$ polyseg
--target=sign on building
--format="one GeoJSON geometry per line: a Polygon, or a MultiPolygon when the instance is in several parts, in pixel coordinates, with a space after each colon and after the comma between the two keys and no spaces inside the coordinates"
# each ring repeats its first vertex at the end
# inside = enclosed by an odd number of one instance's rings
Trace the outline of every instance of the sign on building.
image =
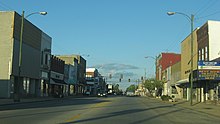
{"type": "Polygon", "coordinates": [[[201,80],[220,80],[220,62],[207,62],[201,61],[199,62],[198,63],[198,79],[201,80]]]}

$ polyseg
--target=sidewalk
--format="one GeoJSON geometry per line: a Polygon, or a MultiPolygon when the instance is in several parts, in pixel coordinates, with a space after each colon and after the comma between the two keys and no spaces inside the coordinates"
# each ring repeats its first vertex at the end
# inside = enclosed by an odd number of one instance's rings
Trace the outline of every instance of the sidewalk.
{"type": "Polygon", "coordinates": [[[49,97],[42,97],[28,98],[22,98],[21,97],[20,102],[14,102],[14,100],[12,99],[1,99],[0,97],[0,106],[10,105],[19,104],[29,103],[38,102],[50,101],[60,99],[76,98],[78,98],[85,97],[80,95],[78,96],[66,96],[63,98],[59,98],[51,97],[47,96],[49,97]]]}
{"type": "Polygon", "coordinates": [[[38,97],[36,98],[24,98],[20,99],[20,102],[14,102],[14,100],[12,99],[0,99],[0,106],[8,105],[19,104],[27,103],[38,102],[49,101],[57,99],[58,98],[48,97],[38,97]]]}
{"type": "Polygon", "coordinates": [[[195,102],[197,101],[193,101],[193,105],[191,105],[189,101],[184,100],[180,100],[176,102],[162,101],[161,99],[157,98],[154,99],[159,99],[157,100],[168,104],[173,104],[173,106],[180,107],[191,110],[199,112],[213,116],[218,117],[220,117],[220,104],[214,104],[213,102],[199,103],[195,102]]]}

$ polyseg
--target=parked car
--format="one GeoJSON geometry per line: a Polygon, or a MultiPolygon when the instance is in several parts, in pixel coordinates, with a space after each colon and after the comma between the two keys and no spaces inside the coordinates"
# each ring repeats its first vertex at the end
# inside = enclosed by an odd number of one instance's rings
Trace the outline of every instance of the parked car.
{"type": "Polygon", "coordinates": [[[87,91],[86,90],[85,95],[89,96],[91,94],[89,93],[91,92],[87,91]]]}
{"type": "Polygon", "coordinates": [[[101,92],[97,94],[99,98],[100,97],[107,97],[107,93],[103,92],[101,92]]]}
{"type": "Polygon", "coordinates": [[[54,95],[55,98],[63,98],[64,96],[64,94],[60,92],[56,91],[54,95]]]}

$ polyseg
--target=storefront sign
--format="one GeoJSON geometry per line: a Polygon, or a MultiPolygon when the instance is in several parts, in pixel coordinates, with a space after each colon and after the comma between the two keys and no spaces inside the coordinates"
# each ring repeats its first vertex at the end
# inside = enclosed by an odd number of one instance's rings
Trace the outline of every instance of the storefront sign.
{"type": "Polygon", "coordinates": [[[220,80],[220,70],[199,70],[198,76],[199,80],[220,80]]]}
{"type": "Polygon", "coordinates": [[[202,69],[215,70],[220,70],[220,62],[211,62],[203,61],[199,61],[198,64],[198,69],[202,69]]]}

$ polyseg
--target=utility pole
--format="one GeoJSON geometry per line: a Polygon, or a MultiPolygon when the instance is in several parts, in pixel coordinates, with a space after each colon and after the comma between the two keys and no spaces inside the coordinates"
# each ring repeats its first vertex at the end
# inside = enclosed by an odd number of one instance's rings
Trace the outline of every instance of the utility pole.
{"type": "Polygon", "coordinates": [[[191,55],[191,60],[190,75],[191,75],[189,81],[190,79],[190,104],[192,107],[193,103],[193,55],[194,57],[193,50],[193,41],[194,41],[193,37],[194,39],[193,35],[194,21],[194,16],[195,15],[191,14],[191,17],[184,13],[178,12],[167,12],[168,16],[169,15],[179,14],[184,16],[188,18],[187,19],[190,21],[191,27],[191,53],[190,51],[191,55]]]}
{"type": "Polygon", "coordinates": [[[23,38],[23,32],[24,18],[24,11],[22,11],[21,22],[20,37],[19,52],[19,58],[18,73],[18,81],[16,82],[15,83],[14,89],[15,87],[14,94],[14,102],[20,102],[20,85],[22,80],[21,79],[21,69],[22,55],[22,44],[23,40],[22,42],[23,38]]]}

